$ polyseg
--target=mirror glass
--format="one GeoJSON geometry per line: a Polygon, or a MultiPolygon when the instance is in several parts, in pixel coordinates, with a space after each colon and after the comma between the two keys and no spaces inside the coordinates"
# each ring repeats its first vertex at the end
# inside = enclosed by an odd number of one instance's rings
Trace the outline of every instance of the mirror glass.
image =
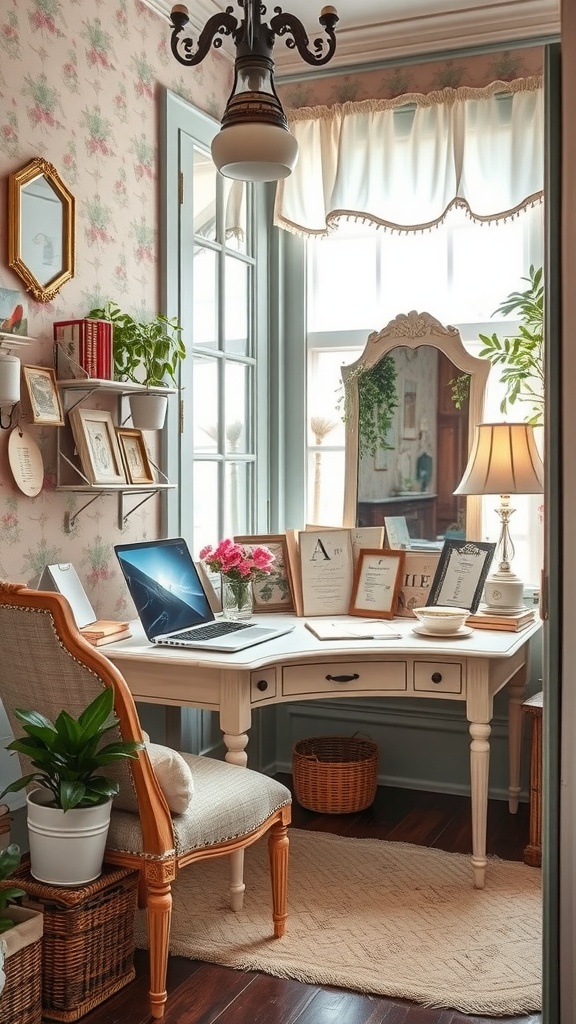
{"type": "Polygon", "coordinates": [[[385,516],[404,516],[412,541],[439,544],[447,537],[481,539],[480,498],[455,497],[454,491],[463,475],[476,424],[482,420],[485,387],[490,367],[489,361],[475,358],[466,351],[456,328],[444,326],[428,314],[412,312],[398,316],[381,331],[370,335],[360,359],[342,370],[346,397],[345,525],[384,525],[385,516]]]}
{"type": "Polygon", "coordinates": [[[35,159],[9,178],[9,266],[15,270],[38,301],[49,301],[56,295],[64,283],[74,275],[74,198],[63,183],[54,166],[41,159],[35,159]]]}

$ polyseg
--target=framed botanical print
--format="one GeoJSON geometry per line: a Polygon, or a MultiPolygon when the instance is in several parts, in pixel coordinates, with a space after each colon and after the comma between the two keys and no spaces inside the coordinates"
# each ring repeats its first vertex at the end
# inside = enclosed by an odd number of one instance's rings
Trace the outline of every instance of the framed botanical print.
{"type": "Polygon", "coordinates": [[[90,483],[101,485],[126,484],[127,480],[116,436],[114,423],[110,412],[76,405],[68,414],[76,446],[84,474],[90,483]]]}
{"type": "Polygon", "coordinates": [[[50,426],[64,426],[64,418],[54,369],[50,367],[38,366],[22,366],[22,373],[29,404],[31,420],[34,424],[50,426]]]}
{"type": "Polygon", "coordinates": [[[154,483],[154,476],[146,448],[144,438],[141,430],[133,428],[123,428],[116,428],[116,434],[122,456],[127,479],[131,485],[154,483]]]}
{"type": "Polygon", "coordinates": [[[264,535],[234,536],[235,542],[251,547],[262,546],[267,547],[275,557],[271,572],[253,582],[253,606],[255,612],[294,612],[294,601],[286,538],[285,533],[275,535],[264,535]]]}

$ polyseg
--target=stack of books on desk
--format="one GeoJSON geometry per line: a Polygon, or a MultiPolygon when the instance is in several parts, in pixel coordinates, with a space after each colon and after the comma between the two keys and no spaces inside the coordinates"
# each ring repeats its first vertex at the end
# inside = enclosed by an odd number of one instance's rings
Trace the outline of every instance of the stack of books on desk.
{"type": "Polygon", "coordinates": [[[476,613],[469,616],[466,620],[466,624],[475,628],[483,628],[495,630],[499,630],[518,631],[526,627],[535,620],[535,610],[527,607],[517,613],[509,615],[500,615],[482,611],[480,610],[476,613]]]}
{"type": "Polygon", "coordinates": [[[132,637],[128,622],[119,622],[111,620],[97,620],[82,628],[81,627],[80,632],[85,639],[94,646],[97,647],[132,637]]]}

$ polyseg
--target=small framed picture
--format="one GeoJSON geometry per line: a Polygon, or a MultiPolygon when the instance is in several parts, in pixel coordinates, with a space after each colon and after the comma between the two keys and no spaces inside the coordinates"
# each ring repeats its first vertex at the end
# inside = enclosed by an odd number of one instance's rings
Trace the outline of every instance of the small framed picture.
{"type": "Polygon", "coordinates": [[[234,536],[235,542],[249,547],[262,546],[267,547],[275,557],[271,572],[253,583],[253,592],[254,610],[258,612],[294,612],[293,588],[285,533],[278,535],[266,535],[234,536]]]}
{"type": "Polygon", "coordinates": [[[474,614],[477,610],[496,547],[496,543],[455,540],[445,540],[426,604],[465,608],[474,614]]]}
{"type": "Polygon", "coordinates": [[[22,366],[22,373],[29,403],[32,423],[40,425],[60,426],[64,425],[63,411],[57,386],[54,368],[39,366],[22,366]]]}
{"type": "Polygon", "coordinates": [[[405,557],[404,551],[388,549],[360,549],[355,572],[349,614],[381,618],[393,618],[397,608],[405,557]]]}
{"type": "Polygon", "coordinates": [[[75,443],[85,476],[90,483],[102,485],[111,484],[126,484],[127,480],[111,414],[107,411],[76,406],[68,413],[75,443]]]}
{"type": "Polygon", "coordinates": [[[123,461],[127,479],[130,484],[146,484],[155,482],[152,469],[141,430],[132,428],[116,428],[116,433],[123,461]]]}

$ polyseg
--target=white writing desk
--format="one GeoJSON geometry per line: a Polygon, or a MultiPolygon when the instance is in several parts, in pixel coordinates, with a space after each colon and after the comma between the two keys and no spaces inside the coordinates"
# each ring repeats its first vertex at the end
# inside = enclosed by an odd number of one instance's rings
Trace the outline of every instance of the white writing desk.
{"type": "MultiPolygon", "coordinates": [[[[475,630],[470,636],[455,640],[429,639],[413,634],[411,618],[395,619],[392,624],[403,636],[384,640],[320,641],[305,627],[304,620],[294,617],[295,628],[291,633],[235,654],[221,654],[149,645],[138,622],[132,624],[133,638],[100,649],[122,672],[136,701],[200,708],[218,712],[229,762],[246,767],[246,749],[253,708],[286,702],[328,698],[413,697],[462,701],[469,721],[474,887],[484,888],[486,861],[486,832],[491,721],[494,695],[508,684],[509,702],[509,812],[516,813],[520,788],[521,710],[528,667],[529,641],[542,625],[539,621],[519,632],[475,630]]],[[[266,624],[275,622],[281,616],[265,615],[266,624]]]]}

